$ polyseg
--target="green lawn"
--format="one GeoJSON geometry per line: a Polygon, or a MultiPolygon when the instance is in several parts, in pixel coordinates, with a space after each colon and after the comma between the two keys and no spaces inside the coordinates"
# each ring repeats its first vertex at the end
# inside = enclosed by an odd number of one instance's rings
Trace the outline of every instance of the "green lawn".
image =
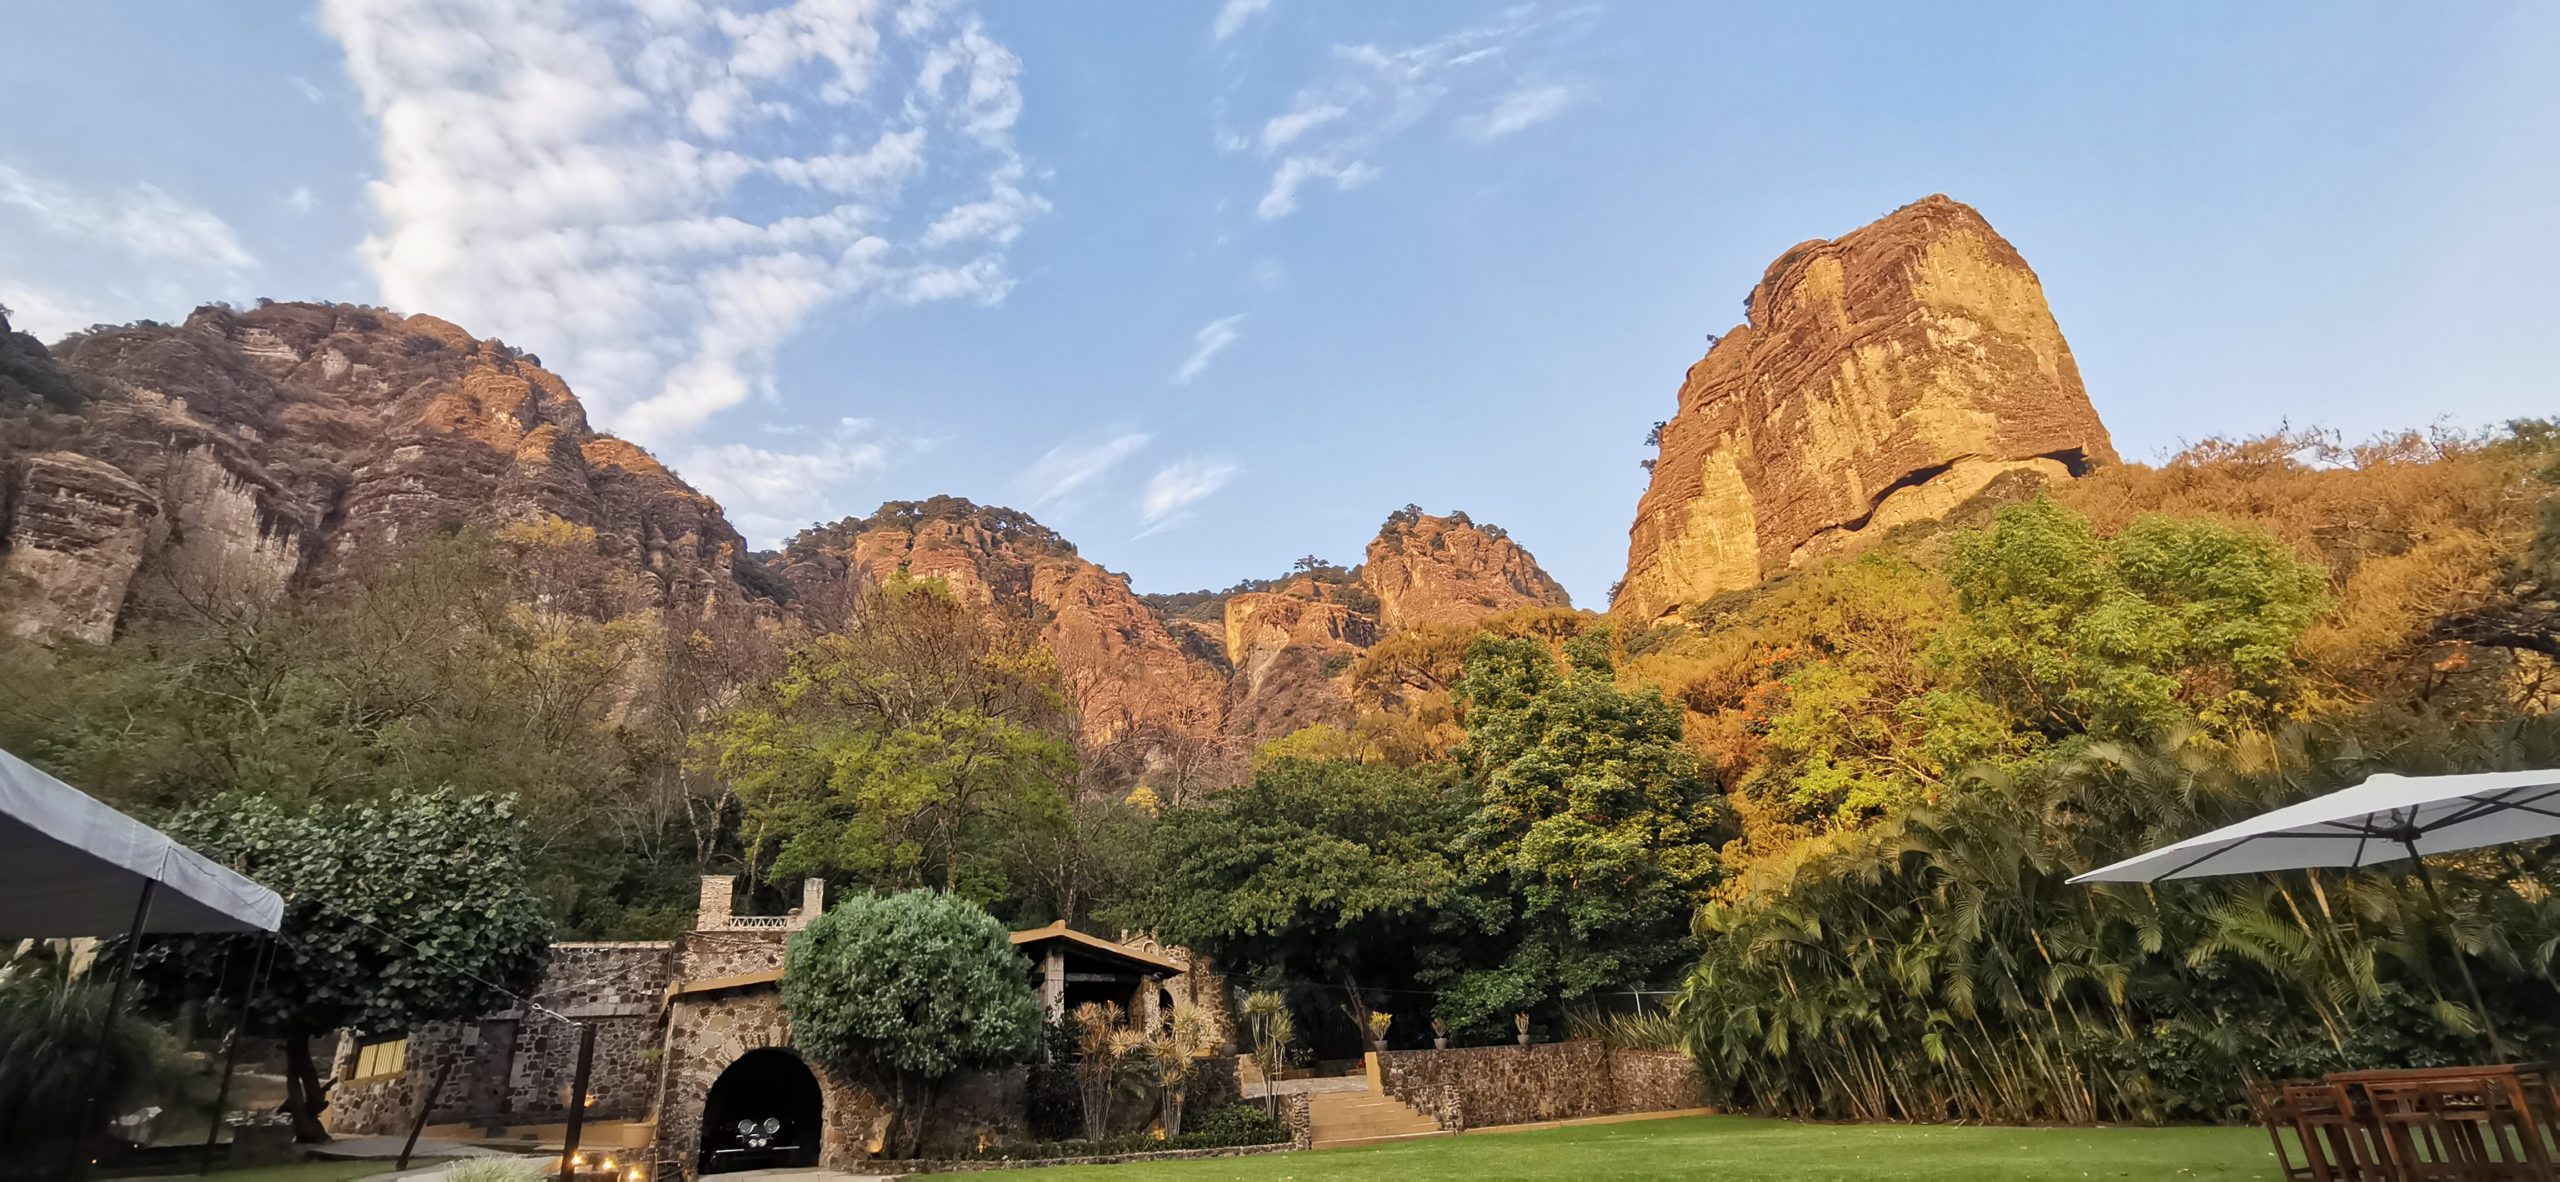
{"type": "Polygon", "coordinates": [[[1931,1126],[1819,1125],[1717,1115],[1512,1133],[1482,1133],[1350,1149],[1209,1160],[1031,1171],[1031,1176],[1132,1180],[1297,1180],[1343,1178],[1462,1179],[1468,1182],[1520,1178],[1570,1179],[1708,1177],[1724,1180],[1909,1179],[1985,1182],[2013,1179],[2271,1179],[2277,1176],[2264,1133],[2254,1128],[2035,1129],[1931,1126]]]}

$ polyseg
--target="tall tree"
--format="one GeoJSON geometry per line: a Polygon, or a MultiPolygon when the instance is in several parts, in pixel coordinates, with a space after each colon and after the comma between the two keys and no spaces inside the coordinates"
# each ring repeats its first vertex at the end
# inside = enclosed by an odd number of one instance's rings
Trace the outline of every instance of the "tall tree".
{"type": "Polygon", "coordinates": [[[823,636],[791,654],[785,671],[725,717],[705,741],[708,759],[734,786],[745,808],[744,839],[772,875],[832,874],[879,887],[933,886],[984,901],[1006,893],[1003,839],[1015,821],[1029,822],[1059,809],[1076,774],[1055,661],[1020,628],[997,628],[940,582],[899,576],[862,596],[844,632],[823,636]]]}
{"type": "Polygon", "coordinates": [[[1605,628],[1568,640],[1569,670],[1538,640],[1485,637],[1471,646],[1457,692],[1466,709],[1467,738],[1456,758],[1475,787],[1477,807],[1460,843],[1471,888],[1498,906],[1507,954],[1459,979],[1439,1003],[1453,1025],[1478,1026],[1546,1002],[1577,998],[1608,985],[1637,985],[1688,953],[1687,916],[1715,882],[1726,825],[1714,786],[1682,737],[1682,712],[1651,686],[1630,691],[1616,686],[1605,628]]]}
{"type": "Polygon", "coordinates": [[[1301,993],[1319,990],[1347,1006],[1354,1022],[1364,1021],[1367,989],[1406,986],[1448,964],[1446,922],[1471,904],[1457,895],[1458,869],[1450,850],[1463,822],[1464,802],[1444,773],[1324,760],[1282,759],[1263,768],[1247,783],[1200,805],[1167,812],[1156,824],[1150,851],[1151,871],[1116,917],[1227,965],[1249,968],[1259,980],[1293,983],[1301,993]]]}

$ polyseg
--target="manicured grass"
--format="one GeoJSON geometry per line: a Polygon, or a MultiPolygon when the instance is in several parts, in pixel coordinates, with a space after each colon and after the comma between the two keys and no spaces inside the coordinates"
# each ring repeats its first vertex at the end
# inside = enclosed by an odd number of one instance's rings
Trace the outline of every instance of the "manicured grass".
{"type": "Polygon", "coordinates": [[[1477,1133],[1349,1149],[1221,1159],[1030,1171],[1031,1177],[1209,1182],[1213,1180],[1446,1179],[1485,1182],[1494,1178],[1617,1179],[1696,1177],[1724,1180],[1919,1179],[1972,1182],[2036,1179],[2272,1179],[2278,1177],[2264,1133],[2254,1128],[2025,1129],[1972,1127],[1804,1124],[1744,1117],[1711,1116],[1507,1133],[1477,1133]]]}

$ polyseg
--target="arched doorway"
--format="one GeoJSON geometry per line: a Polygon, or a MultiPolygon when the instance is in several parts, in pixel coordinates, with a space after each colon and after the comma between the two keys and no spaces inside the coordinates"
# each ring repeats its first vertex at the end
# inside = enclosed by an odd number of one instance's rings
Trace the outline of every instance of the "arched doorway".
{"type": "Polygon", "coordinates": [[[698,1169],[704,1174],[739,1170],[818,1165],[822,1128],[822,1093],[813,1072],[793,1053],[777,1047],[750,1051],[726,1068],[710,1088],[705,1104],[698,1169]]]}

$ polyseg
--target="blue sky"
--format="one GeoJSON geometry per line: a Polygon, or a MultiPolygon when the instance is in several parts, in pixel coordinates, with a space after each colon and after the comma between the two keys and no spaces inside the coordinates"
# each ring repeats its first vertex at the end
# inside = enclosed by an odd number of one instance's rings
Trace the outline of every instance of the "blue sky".
{"type": "Polygon", "coordinates": [[[1770,258],[1936,191],[1978,206],[2038,268],[2098,408],[2131,459],[2209,435],[2318,424],[2351,434],[2549,413],[2560,233],[2560,6],[2533,4],[2247,6],[1268,3],[1112,4],[654,0],[627,4],[326,0],[317,7],[143,2],[12,6],[0,128],[0,300],[39,335],[259,296],[389,302],[531,349],[578,388],[600,425],[638,439],[718,497],[758,545],[806,524],[944,491],[1030,510],[1146,591],[1225,585],[1312,552],[1350,562],[1387,512],[1409,501],[1506,525],[1589,607],[1621,572],[1647,428],[1770,258]]]}

